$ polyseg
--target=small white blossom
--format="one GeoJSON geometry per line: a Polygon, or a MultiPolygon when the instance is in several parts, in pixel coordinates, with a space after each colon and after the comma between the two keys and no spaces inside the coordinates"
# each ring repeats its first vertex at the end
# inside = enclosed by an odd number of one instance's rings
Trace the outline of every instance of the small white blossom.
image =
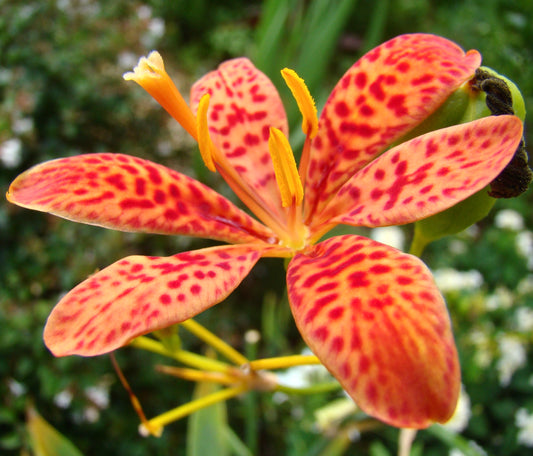
{"type": "Polygon", "coordinates": [[[33,120],[30,118],[25,117],[27,118],[23,118],[17,119],[13,122],[12,127],[13,132],[19,135],[22,135],[31,132],[33,129],[33,120]]]}
{"type": "Polygon", "coordinates": [[[497,339],[500,352],[500,356],[496,367],[499,374],[499,379],[502,386],[508,386],[514,373],[526,363],[526,351],[524,346],[520,340],[515,336],[505,334],[497,339]]]}
{"type": "Polygon", "coordinates": [[[7,380],[8,387],[12,395],[16,397],[20,397],[26,393],[27,389],[25,385],[12,378],[11,378],[7,380]]]}
{"type": "MultiPolygon", "coordinates": [[[[300,388],[309,386],[318,381],[324,381],[327,379],[331,379],[331,376],[325,367],[321,364],[314,365],[304,365],[292,367],[276,374],[277,381],[284,386],[295,388],[300,388]]],[[[308,349],[304,349],[301,354],[304,355],[310,355],[313,353],[308,349]]]]}
{"type": "Polygon", "coordinates": [[[465,456],[463,452],[456,448],[450,449],[449,456],[465,456]]]}
{"type": "Polygon", "coordinates": [[[152,14],[152,8],[146,5],[142,5],[137,8],[137,14],[140,20],[147,20],[151,18],[152,14]]]}
{"type": "Polygon", "coordinates": [[[371,232],[371,238],[376,241],[393,247],[403,251],[405,241],[405,237],[404,233],[402,229],[396,226],[391,226],[389,227],[382,227],[374,228],[371,232]]]}
{"type": "Polygon", "coordinates": [[[528,269],[533,270],[533,233],[529,231],[523,231],[518,233],[515,240],[516,248],[519,254],[527,259],[528,269]]]}
{"type": "Polygon", "coordinates": [[[0,144],[0,160],[6,168],[16,168],[21,163],[22,159],[22,141],[18,138],[13,138],[7,140],[0,144]]]}
{"type": "Polygon", "coordinates": [[[492,361],[493,357],[490,347],[491,341],[486,332],[479,330],[472,330],[469,335],[469,339],[476,349],[475,353],[474,358],[475,363],[480,367],[488,367],[492,361]]]}
{"type": "Polygon", "coordinates": [[[128,51],[124,51],[119,53],[117,59],[117,63],[120,68],[124,70],[128,70],[135,66],[136,65],[138,61],[138,57],[135,53],[128,51]]]}
{"type": "Polygon", "coordinates": [[[54,396],[53,401],[56,406],[60,408],[65,409],[69,407],[72,401],[73,397],[73,395],[71,391],[67,389],[66,389],[62,391],[61,391],[54,396]]]}
{"type": "Polygon", "coordinates": [[[84,392],[86,397],[96,406],[101,409],[106,409],[109,405],[109,391],[107,387],[103,386],[93,386],[85,389],[84,392]]]}
{"type": "Polygon", "coordinates": [[[437,285],[441,291],[446,292],[464,290],[478,290],[483,284],[483,278],[480,272],[476,270],[464,271],[460,271],[450,268],[442,268],[434,271],[433,274],[437,285]]]}
{"type": "Polygon", "coordinates": [[[501,309],[506,309],[510,308],[513,304],[514,300],[514,295],[507,289],[503,287],[498,287],[493,294],[488,296],[485,302],[486,309],[491,311],[501,309]]]}
{"type": "Polygon", "coordinates": [[[529,447],[533,447],[533,414],[529,414],[525,408],[521,408],[516,412],[515,417],[515,423],[519,430],[517,437],[518,443],[529,447]]]}
{"type": "Polygon", "coordinates": [[[502,229],[508,229],[514,231],[521,231],[524,227],[524,223],[522,215],[516,211],[509,209],[505,209],[498,212],[495,217],[495,226],[502,229]]]}
{"type": "Polygon", "coordinates": [[[516,327],[518,331],[526,333],[533,332],[533,309],[528,307],[519,307],[515,312],[515,317],[516,327]]]}

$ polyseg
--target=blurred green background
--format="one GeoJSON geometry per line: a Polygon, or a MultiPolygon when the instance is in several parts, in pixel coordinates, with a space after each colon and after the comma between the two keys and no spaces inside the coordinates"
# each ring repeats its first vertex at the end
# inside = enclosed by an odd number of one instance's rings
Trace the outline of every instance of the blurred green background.
{"type": "MultiPolygon", "coordinates": [[[[216,1],[50,0],[32,1],[0,0],[0,185],[4,192],[18,173],[44,160],[88,152],[111,151],[145,157],[181,171],[228,193],[218,178],[206,172],[196,149],[180,129],[137,85],[123,81],[121,75],[136,64],[138,57],[156,48],[163,54],[168,71],[185,94],[193,81],[225,59],[246,54],[268,74],[286,97],[278,71],[286,65],[296,70],[307,82],[320,105],[343,72],[368,49],[400,33],[427,32],[449,37],[466,49],[479,49],[486,64],[515,81],[523,92],[529,113],[533,112],[533,3],[529,0],[424,0],[326,1],[320,0],[216,1]]],[[[54,359],[44,346],[41,334],[48,314],[60,296],[93,272],[129,254],[167,255],[212,243],[186,238],[121,233],[73,223],[0,202],[0,454],[30,454],[24,416],[30,402],[86,455],[186,455],[186,419],[170,426],[159,439],[142,437],[137,434],[138,418],[114,373],[108,357],[54,359]]],[[[533,444],[533,233],[532,190],[515,200],[499,201],[487,219],[462,234],[433,243],[424,256],[447,297],[462,362],[464,387],[470,399],[470,418],[459,434],[428,431],[419,433],[413,454],[443,455],[479,454],[476,445],[493,455],[524,455],[533,444]]],[[[253,395],[253,400],[237,399],[228,402],[229,425],[255,455],[369,454],[376,456],[396,454],[398,432],[385,426],[357,435],[352,424],[361,418],[351,414],[325,430],[316,424],[315,412],[341,393],[289,398],[269,394],[253,395]],[[257,430],[250,431],[250,416],[257,430]]],[[[303,347],[286,302],[281,261],[262,260],[229,301],[203,314],[198,320],[241,351],[255,349],[259,357],[298,353],[303,347]],[[254,328],[262,335],[256,347],[245,346],[244,334],[254,328]]],[[[116,354],[120,364],[149,417],[189,400],[194,386],[151,370],[162,358],[126,348],[116,354]]],[[[295,101],[285,98],[292,125],[299,124],[295,101]]],[[[198,352],[204,349],[193,337],[183,337],[187,348],[198,352]]],[[[531,116],[526,121],[527,142],[533,144],[531,116]]],[[[399,234],[409,240],[413,227],[403,227],[399,234]]]]}

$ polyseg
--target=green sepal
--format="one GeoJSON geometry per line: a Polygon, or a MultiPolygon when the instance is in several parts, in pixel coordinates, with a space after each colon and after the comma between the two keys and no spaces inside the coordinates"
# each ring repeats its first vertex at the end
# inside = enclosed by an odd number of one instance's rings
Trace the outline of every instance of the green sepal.
{"type": "Polygon", "coordinates": [[[496,200],[488,195],[488,186],[473,195],[444,211],[422,220],[415,223],[414,236],[411,247],[410,253],[419,256],[427,244],[445,236],[456,234],[467,228],[483,218],[489,213],[496,200]]]}

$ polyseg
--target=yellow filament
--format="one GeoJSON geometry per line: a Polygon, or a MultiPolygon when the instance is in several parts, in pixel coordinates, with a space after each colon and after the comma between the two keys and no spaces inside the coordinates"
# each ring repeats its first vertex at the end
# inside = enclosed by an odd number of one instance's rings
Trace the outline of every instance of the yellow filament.
{"type": "Polygon", "coordinates": [[[303,187],[297,169],[293,153],[287,138],[281,131],[271,126],[268,145],[274,168],[276,179],[280,190],[282,203],[282,207],[297,206],[301,204],[303,197],[303,187]]]}
{"type": "Polygon", "coordinates": [[[201,99],[198,106],[197,115],[197,133],[199,149],[203,160],[207,168],[211,171],[216,172],[215,164],[213,159],[214,151],[214,146],[210,137],[209,132],[207,118],[207,114],[210,98],[210,96],[207,92],[201,99]]]}
{"type": "Polygon", "coordinates": [[[196,118],[165,70],[163,60],[160,54],[156,51],[152,51],[147,57],[141,57],[137,65],[132,72],[128,72],[123,75],[124,80],[132,80],[136,82],[148,92],[171,116],[175,118],[190,135],[195,139],[197,138],[196,122],[196,118]]]}
{"type": "Polygon", "coordinates": [[[280,71],[285,81],[297,103],[303,118],[302,123],[302,129],[305,134],[312,139],[315,137],[318,131],[318,125],[317,110],[313,99],[303,79],[299,77],[295,71],[287,68],[280,71]]]}

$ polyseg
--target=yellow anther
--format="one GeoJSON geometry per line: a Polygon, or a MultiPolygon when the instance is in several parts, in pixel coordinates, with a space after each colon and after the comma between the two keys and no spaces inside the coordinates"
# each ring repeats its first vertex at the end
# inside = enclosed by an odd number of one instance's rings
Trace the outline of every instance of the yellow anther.
{"type": "Polygon", "coordinates": [[[216,170],[213,158],[215,147],[210,137],[209,132],[207,118],[207,114],[210,98],[210,96],[207,92],[201,99],[198,106],[197,115],[197,133],[199,149],[203,160],[207,168],[215,173],[216,170]]]}
{"type": "Polygon", "coordinates": [[[293,153],[287,138],[281,131],[271,126],[270,132],[269,142],[268,142],[270,154],[272,158],[276,178],[281,195],[282,207],[288,207],[292,205],[300,205],[303,199],[303,188],[296,165],[293,153]]]}
{"type": "Polygon", "coordinates": [[[318,131],[318,125],[317,110],[313,99],[303,79],[299,77],[295,71],[287,68],[280,71],[285,81],[297,103],[303,118],[302,123],[302,129],[304,133],[312,139],[315,137],[318,131]]]}
{"type": "Polygon", "coordinates": [[[164,63],[160,54],[156,51],[152,51],[147,57],[141,57],[137,65],[132,72],[128,72],[123,75],[124,80],[132,80],[136,82],[148,92],[173,118],[177,120],[192,137],[196,140],[196,118],[178,90],[166,72],[164,67],[164,63]]]}

